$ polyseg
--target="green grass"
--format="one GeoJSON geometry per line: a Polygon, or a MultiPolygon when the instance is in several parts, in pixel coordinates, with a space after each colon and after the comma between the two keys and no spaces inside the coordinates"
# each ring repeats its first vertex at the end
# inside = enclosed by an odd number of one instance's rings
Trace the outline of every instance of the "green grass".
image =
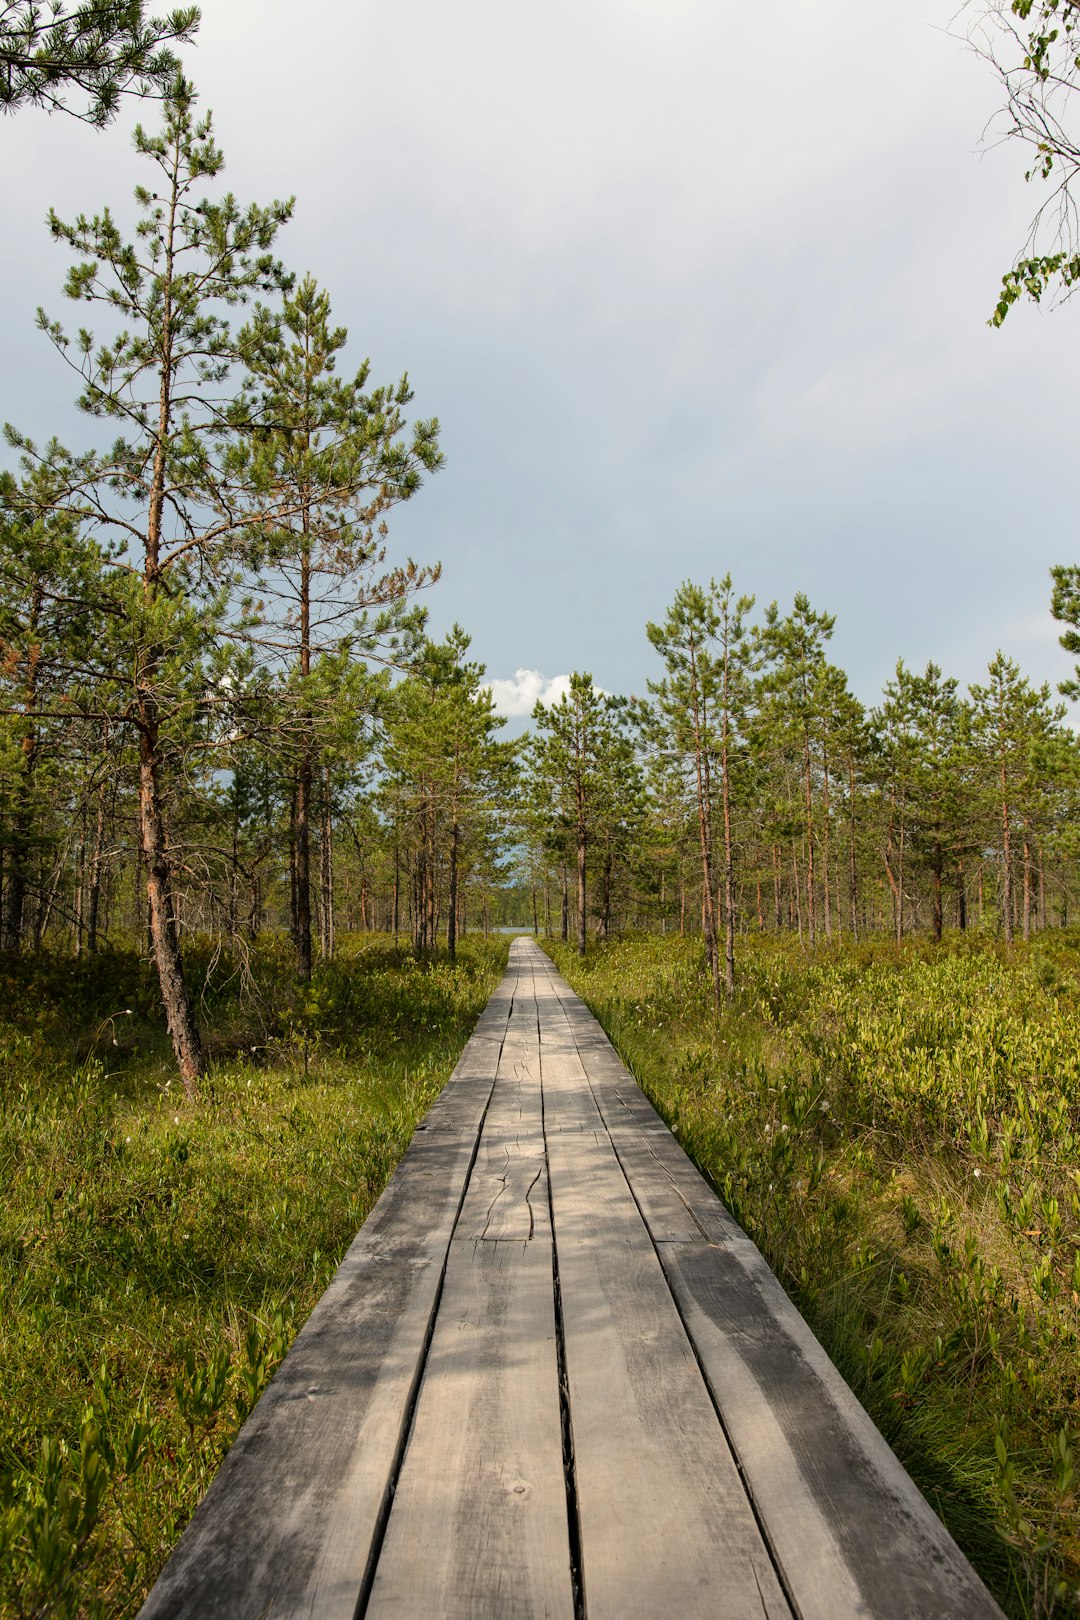
{"type": "Polygon", "coordinates": [[[717,1021],[712,1014],[700,942],[670,937],[629,938],[591,949],[584,963],[557,942],[544,942],[689,1152],[758,1245],[878,1425],[1011,1616],[1073,1612],[1080,1573],[1080,1518],[1072,1475],[1073,1447],[1080,1429],[1080,941],[1074,934],[1013,950],[956,936],[937,948],[927,941],[800,950],[791,943],[756,939],[743,945],[739,995],[717,1021]]]}
{"type": "Polygon", "coordinates": [[[0,1465],[0,1615],[125,1616],[135,1612],[271,1372],[322,1291],[452,1067],[506,960],[506,941],[469,937],[460,944],[458,962],[419,963],[387,943],[347,939],[336,961],[319,967],[307,991],[295,985],[286,944],[269,941],[242,963],[191,950],[213,1065],[196,1101],[188,1103],[173,1071],[151,974],[132,952],[74,961],[45,957],[0,962],[0,1465]]]}

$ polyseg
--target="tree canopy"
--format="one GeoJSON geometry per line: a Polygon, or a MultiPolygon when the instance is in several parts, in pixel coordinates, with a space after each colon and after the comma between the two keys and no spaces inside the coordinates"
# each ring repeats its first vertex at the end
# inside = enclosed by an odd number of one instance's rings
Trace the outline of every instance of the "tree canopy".
{"type": "Polygon", "coordinates": [[[146,17],[144,0],[86,0],[72,7],[58,0],[42,5],[33,0],[0,0],[0,111],[13,112],[28,105],[66,113],[101,128],[114,117],[124,94],[165,97],[181,67],[171,46],[190,40],[201,21],[198,7],[177,8],[163,18],[146,17]]]}

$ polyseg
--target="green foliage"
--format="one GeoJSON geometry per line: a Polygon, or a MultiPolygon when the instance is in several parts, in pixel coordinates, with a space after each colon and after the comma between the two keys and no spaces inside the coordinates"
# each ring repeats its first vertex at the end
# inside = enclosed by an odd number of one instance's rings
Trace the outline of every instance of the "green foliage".
{"type": "MultiPolygon", "coordinates": [[[[609,885],[615,845],[624,841],[632,826],[638,789],[636,763],[627,730],[624,700],[603,693],[594,687],[591,674],[578,671],[570,674],[568,691],[549,706],[538,701],[532,713],[535,726],[528,753],[529,784],[527,790],[543,843],[565,869],[572,863],[576,866],[579,953],[584,954],[587,924],[587,870],[601,846],[606,847],[609,885]]],[[[610,885],[602,909],[604,932],[610,907],[610,885]]]]}
{"type": "Polygon", "coordinates": [[[246,979],[207,946],[192,952],[192,965],[203,973],[211,1066],[199,1101],[183,1101],[173,1080],[151,974],[128,952],[74,963],[54,958],[5,958],[0,996],[0,1388],[0,1615],[133,1615],[224,1454],[377,1196],[451,1067],[505,960],[506,944],[467,937],[453,967],[442,957],[423,964],[385,942],[345,940],[339,960],[316,966],[310,987],[297,986],[287,942],[268,942],[254,953],[246,979]]]}
{"type": "Polygon", "coordinates": [[[1071,1476],[1080,1402],[1080,1179],[1080,939],[1063,934],[1011,950],[949,934],[938,948],[927,939],[799,951],[791,941],[747,941],[741,994],[713,1021],[697,941],[629,937],[578,961],[563,946],[547,944],[678,1136],[762,1251],[905,1464],[1012,1615],[1041,1617],[1068,1607],[1080,1577],[1080,1523],[1071,1476]]]}
{"type": "Polygon", "coordinates": [[[988,324],[999,328],[1015,303],[1026,297],[1039,304],[1051,289],[1067,297],[1080,279],[1080,260],[1075,241],[1076,203],[1074,194],[1080,166],[1080,146],[1072,122],[1074,97],[1080,85],[1080,5],[1077,0],[968,0],[956,16],[967,16],[966,41],[999,77],[1005,103],[991,128],[1031,149],[1034,158],[1024,177],[1050,184],[1050,192],[1035,212],[1025,252],[1003,277],[1000,295],[988,324]]]}
{"type": "Polygon", "coordinates": [[[178,8],[162,19],[146,18],[144,0],[87,0],[70,7],[60,0],[44,5],[35,0],[4,0],[0,7],[0,110],[10,112],[29,105],[67,112],[99,128],[112,120],[123,94],[165,96],[180,69],[170,45],[191,40],[201,18],[197,7],[178,8]],[[69,104],[72,97],[80,98],[76,106],[69,104]]]}

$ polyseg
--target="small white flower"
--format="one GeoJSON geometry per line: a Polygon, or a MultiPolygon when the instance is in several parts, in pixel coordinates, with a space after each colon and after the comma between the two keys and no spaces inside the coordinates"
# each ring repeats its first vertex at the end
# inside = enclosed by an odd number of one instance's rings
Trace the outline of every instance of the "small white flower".
{"type": "Polygon", "coordinates": [[[174,1115],[174,1124],[179,1125],[180,1121],[179,1120],[179,1116],[174,1115]]]}
{"type": "Polygon", "coordinates": [[[974,1177],[979,1178],[981,1175],[981,1170],[977,1167],[975,1167],[973,1173],[974,1177]]]}
{"type": "Polygon", "coordinates": [[[129,1136],[125,1137],[125,1141],[126,1143],[131,1144],[130,1143],[132,1139],[129,1134],[129,1136]]]}

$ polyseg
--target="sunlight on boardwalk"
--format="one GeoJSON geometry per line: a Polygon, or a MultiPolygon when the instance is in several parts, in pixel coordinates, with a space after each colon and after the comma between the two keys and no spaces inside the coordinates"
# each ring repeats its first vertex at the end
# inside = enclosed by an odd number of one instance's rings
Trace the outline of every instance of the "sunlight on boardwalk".
{"type": "Polygon", "coordinates": [[[239,1440],[142,1612],[146,1620],[182,1615],[357,1617],[540,1617],[821,1620],[996,1616],[999,1610],[836,1373],[759,1256],[685,1157],[582,1004],[531,940],[515,940],[506,974],[450,1081],[239,1440]]]}

